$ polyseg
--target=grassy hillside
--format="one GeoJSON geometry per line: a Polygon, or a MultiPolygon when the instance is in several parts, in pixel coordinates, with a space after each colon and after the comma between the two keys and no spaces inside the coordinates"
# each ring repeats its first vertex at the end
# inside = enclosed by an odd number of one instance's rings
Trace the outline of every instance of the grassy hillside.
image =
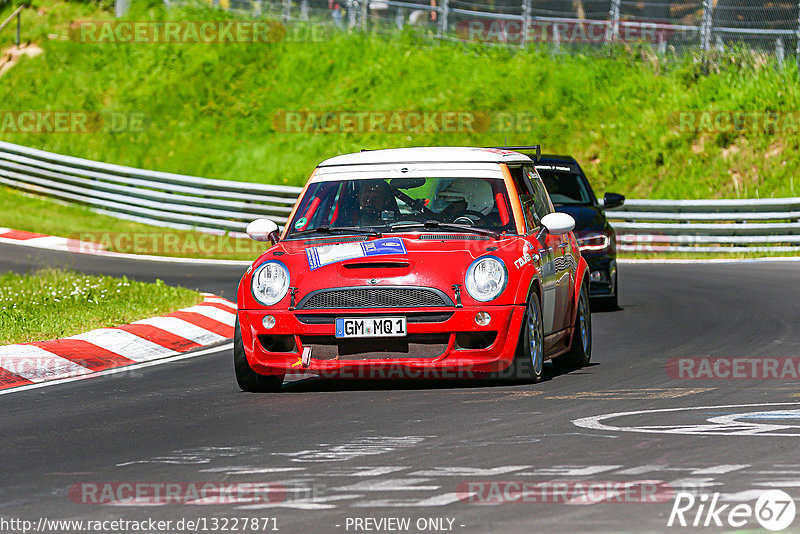
{"type": "MultiPolygon", "coordinates": [[[[699,198],[799,196],[800,183],[794,184],[800,159],[791,157],[800,144],[800,124],[781,132],[709,132],[679,131],[677,113],[685,111],[752,111],[793,112],[800,107],[800,86],[793,65],[780,72],[765,59],[739,52],[722,54],[708,73],[695,57],[659,59],[646,49],[618,48],[600,53],[554,55],[544,48],[513,52],[488,46],[433,42],[407,32],[388,36],[340,34],[321,42],[287,42],[260,44],[88,44],[46,37],[51,33],[65,35],[71,19],[110,18],[109,13],[87,13],[88,5],[36,0],[23,32],[46,49],[41,57],[21,61],[0,82],[0,101],[4,110],[66,110],[143,113],[149,118],[142,132],[71,134],[0,134],[1,139],[63,153],[134,166],[216,178],[300,185],[319,160],[339,153],[367,148],[426,145],[481,145],[542,143],[545,152],[572,153],[583,163],[598,192],[614,190],[632,197],[699,198]],[[533,113],[535,120],[521,131],[465,133],[281,133],[272,124],[276,113],[301,110],[460,111],[533,113]]],[[[228,16],[214,11],[172,11],[155,8],[130,14],[131,19],[209,20],[228,16]]]]}

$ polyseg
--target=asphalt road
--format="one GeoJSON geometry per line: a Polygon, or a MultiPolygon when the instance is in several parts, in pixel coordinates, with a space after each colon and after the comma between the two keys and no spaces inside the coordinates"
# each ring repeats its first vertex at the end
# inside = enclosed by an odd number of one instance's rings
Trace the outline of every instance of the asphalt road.
{"type": "MultiPolygon", "coordinates": [[[[197,531],[242,531],[242,524],[224,518],[264,518],[258,528],[243,531],[324,532],[596,532],[692,530],[666,527],[673,505],[673,491],[720,492],[719,504],[755,503],[755,490],[779,488],[800,498],[800,400],[796,379],[681,379],[670,376],[666,365],[671,358],[710,357],[769,359],[800,356],[800,269],[797,262],[751,262],[726,264],[621,264],[621,310],[594,314],[594,364],[583,370],[557,374],[550,368],[542,384],[355,381],[305,379],[289,383],[280,394],[253,395],[240,392],[234,383],[230,350],[122,374],[0,396],[0,532],[14,532],[9,519],[170,520],[174,523],[161,531],[187,532],[174,524],[180,519],[203,520],[197,531]],[[272,492],[249,493],[240,485],[237,502],[204,501],[135,506],[118,483],[152,484],[182,482],[184,494],[198,483],[271,483],[272,492]],[[611,502],[581,501],[578,483],[628,482],[645,489],[660,481],[654,502],[642,502],[634,495],[606,494],[611,502]],[[519,495],[508,482],[542,483],[551,493],[519,495]],[[490,497],[507,501],[492,505],[469,502],[490,497]],[[637,411],[646,412],[597,419],[606,415],[637,411]],[[566,488],[549,483],[572,481],[566,488]],[[400,523],[377,522],[395,517],[400,523]]],[[[0,269],[28,270],[33,265],[68,263],[78,269],[167,281],[232,297],[243,268],[169,265],[94,259],[0,245],[0,269]]],[[[752,517],[744,528],[761,529],[752,517]]],[[[697,506],[684,515],[691,523],[697,506]]],[[[52,526],[46,531],[76,531],[52,526]]],[[[123,532],[119,527],[93,531],[123,532]]]]}

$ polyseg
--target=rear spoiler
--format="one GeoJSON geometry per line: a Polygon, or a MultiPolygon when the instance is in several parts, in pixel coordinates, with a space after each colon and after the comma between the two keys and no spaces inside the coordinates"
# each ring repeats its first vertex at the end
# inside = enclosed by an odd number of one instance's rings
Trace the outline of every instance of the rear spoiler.
{"type": "Polygon", "coordinates": [[[486,147],[488,148],[518,151],[516,152],[535,151],[535,161],[538,162],[541,158],[541,145],[531,145],[529,146],[504,146],[486,147]]]}

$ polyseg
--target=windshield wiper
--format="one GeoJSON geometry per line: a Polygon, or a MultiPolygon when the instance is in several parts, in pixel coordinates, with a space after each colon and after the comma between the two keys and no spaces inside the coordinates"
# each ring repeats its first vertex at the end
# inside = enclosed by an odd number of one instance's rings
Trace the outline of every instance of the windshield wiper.
{"type": "Polygon", "coordinates": [[[374,236],[379,237],[383,236],[380,231],[357,227],[351,227],[347,226],[341,227],[332,227],[325,225],[323,225],[313,229],[304,230],[292,233],[289,237],[294,237],[318,233],[323,234],[357,234],[374,236]]]}
{"type": "Polygon", "coordinates": [[[402,223],[393,224],[390,228],[392,231],[419,228],[434,230],[450,230],[470,232],[497,238],[501,235],[497,232],[492,230],[466,225],[451,223],[442,223],[433,220],[429,220],[424,222],[402,223]]]}

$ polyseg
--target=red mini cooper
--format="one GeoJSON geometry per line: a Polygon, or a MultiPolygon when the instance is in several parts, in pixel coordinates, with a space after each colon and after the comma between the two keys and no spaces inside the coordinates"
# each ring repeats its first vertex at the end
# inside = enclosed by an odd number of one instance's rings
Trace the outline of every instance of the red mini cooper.
{"type": "Polygon", "coordinates": [[[540,381],[545,359],[572,368],[588,365],[592,348],[588,269],[572,233],[574,221],[568,214],[556,213],[530,157],[508,149],[430,147],[366,151],[327,159],[314,170],[280,236],[276,223],[266,219],[254,220],[247,229],[251,239],[273,243],[247,270],[238,288],[238,309],[234,343],[234,365],[238,384],[243,391],[278,391],[287,372],[354,378],[444,378],[494,376],[540,381]]]}

